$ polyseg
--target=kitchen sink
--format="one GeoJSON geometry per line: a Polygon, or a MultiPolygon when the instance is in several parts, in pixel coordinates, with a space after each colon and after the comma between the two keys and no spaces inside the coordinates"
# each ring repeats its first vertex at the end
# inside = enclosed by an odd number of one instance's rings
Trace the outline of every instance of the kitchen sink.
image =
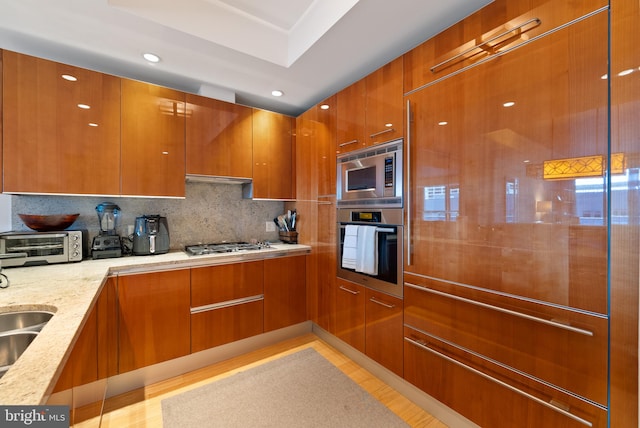
{"type": "Polygon", "coordinates": [[[28,331],[39,332],[52,317],[53,313],[45,311],[18,311],[14,312],[0,313],[0,337],[18,331],[28,331]]]}
{"type": "Polygon", "coordinates": [[[38,334],[38,332],[32,331],[22,331],[0,336],[0,379],[25,351],[38,334]]]}

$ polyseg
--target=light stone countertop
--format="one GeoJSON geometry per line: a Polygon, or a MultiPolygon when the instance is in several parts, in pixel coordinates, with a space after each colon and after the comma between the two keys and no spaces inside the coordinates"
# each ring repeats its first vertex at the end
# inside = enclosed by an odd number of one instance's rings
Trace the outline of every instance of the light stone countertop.
{"type": "Polygon", "coordinates": [[[9,287],[0,291],[0,313],[21,310],[47,310],[56,313],[17,361],[0,380],[0,405],[37,405],[46,403],[86,319],[104,284],[109,275],[193,267],[310,253],[310,246],[295,244],[272,244],[271,248],[249,251],[198,256],[190,256],[181,251],[151,256],[135,256],[98,260],[87,260],[76,263],[31,267],[7,268],[2,271],[10,281],[9,287]]]}

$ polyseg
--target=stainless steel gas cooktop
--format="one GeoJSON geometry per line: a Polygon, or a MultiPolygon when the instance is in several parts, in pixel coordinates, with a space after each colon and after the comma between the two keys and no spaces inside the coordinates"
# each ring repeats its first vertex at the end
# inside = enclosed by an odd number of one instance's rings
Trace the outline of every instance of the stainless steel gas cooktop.
{"type": "Polygon", "coordinates": [[[189,255],[202,255],[233,252],[252,250],[259,250],[263,248],[270,248],[270,244],[266,242],[246,243],[248,242],[221,242],[223,243],[201,244],[189,245],[185,246],[185,252],[189,255]]]}

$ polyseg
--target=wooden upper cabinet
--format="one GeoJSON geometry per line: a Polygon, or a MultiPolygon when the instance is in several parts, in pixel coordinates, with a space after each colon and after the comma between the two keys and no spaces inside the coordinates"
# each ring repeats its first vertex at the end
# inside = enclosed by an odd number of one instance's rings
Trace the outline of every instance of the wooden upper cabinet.
{"type": "Polygon", "coordinates": [[[404,93],[409,92],[461,69],[491,57],[491,53],[497,53],[501,50],[506,50],[596,10],[608,5],[607,0],[587,0],[579,2],[567,2],[548,0],[495,0],[480,10],[408,52],[404,56],[404,93]]]}
{"type": "Polygon", "coordinates": [[[344,89],[337,94],[337,152],[347,152],[401,138],[404,134],[403,105],[403,59],[400,57],[380,68],[364,78],[344,89]]]}
{"type": "Polygon", "coordinates": [[[186,173],[194,175],[247,178],[252,178],[252,108],[191,94],[186,94],[186,101],[188,114],[186,118],[186,173]]]}
{"type": "Polygon", "coordinates": [[[3,80],[4,192],[31,193],[103,194],[116,195],[120,193],[120,78],[9,51],[3,51],[3,80]]]}
{"type": "Polygon", "coordinates": [[[134,80],[122,79],[122,172],[121,194],[127,195],[185,197],[185,119],[186,113],[185,94],[182,92],[134,80]]]}
{"type": "Polygon", "coordinates": [[[295,123],[295,119],[289,116],[264,110],[253,109],[253,120],[253,198],[274,199],[295,199],[295,168],[293,144],[293,134],[295,123]]]}
{"type": "Polygon", "coordinates": [[[404,137],[403,104],[403,61],[401,57],[378,69],[365,78],[366,84],[366,119],[365,136],[369,145],[373,145],[404,137]]]}
{"type": "Polygon", "coordinates": [[[340,91],[336,94],[337,112],[337,135],[336,140],[338,152],[346,152],[356,150],[366,146],[369,140],[365,136],[366,83],[363,78],[340,91]]]}
{"type": "Polygon", "coordinates": [[[296,167],[305,174],[296,174],[297,199],[315,200],[320,196],[335,195],[336,191],[336,95],[314,106],[296,118],[296,167]]]}

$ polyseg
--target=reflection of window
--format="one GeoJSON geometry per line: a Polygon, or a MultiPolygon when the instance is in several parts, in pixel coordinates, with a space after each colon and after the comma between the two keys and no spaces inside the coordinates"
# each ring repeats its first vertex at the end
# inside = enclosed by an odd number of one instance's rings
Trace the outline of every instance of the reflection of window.
{"type": "MultiPolygon", "coordinates": [[[[593,178],[581,178],[575,180],[576,202],[576,214],[580,220],[580,224],[587,225],[604,225],[606,216],[606,185],[605,178],[601,177],[595,177],[593,178]]],[[[629,192],[630,170],[626,170],[625,175],[613,175],[611,178],[611,224],[629,224],[629,192]]],[[[638,192],[634,188],[633,192],[638,192]]]]}
{"type": "Polygon", "coordinates": [[[459,185],[450,185],[430,186],[424,188],[424,198],[423,221],[455,221],[459,213],[459,185]]]}
{"type": "Polygon", "coordinates": [[[507,223],[513,223],[517,221],[517,206],[518,184],[518,180],[516,179],[506,181],[505,196],[505,219],[507,223]]]}

